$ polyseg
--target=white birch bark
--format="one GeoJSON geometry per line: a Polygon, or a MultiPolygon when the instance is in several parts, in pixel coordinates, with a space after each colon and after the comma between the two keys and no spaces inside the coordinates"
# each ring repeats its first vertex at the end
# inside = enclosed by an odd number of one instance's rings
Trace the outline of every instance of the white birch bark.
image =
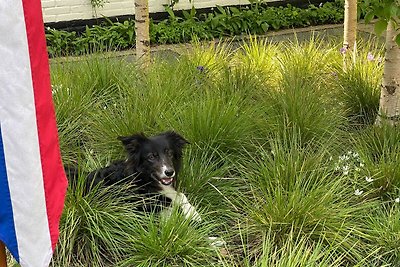
{"type": "Polygon", "coordinates": [[[146,68],[150,64],[150,48],[149,25],[149,15],[148,0],[135,0],[135,21],[136,43],[136,56],[137,60],[143,63],[146,68]]]}
{"type": "Polygon", "coordinates": [[[396,31],[394,27],[394,23],[390,21],[387,28],[386,38],[385,53],[385,59],[383,79],[382,81],[379,113],[375,123],[380,126],[384,121],[392,125],[400,125],[400,48],[395,42],[396,31]]]}
{"type": "Polygon", "coordinates": [[[343,48],[345,48],[348,54],[352,53],[353,57],[353,61],[355,59],[356,51],[356,45],[357,23],[357,0],[345,0],[345,8],[344,29],[344,37],[343,48]]]}

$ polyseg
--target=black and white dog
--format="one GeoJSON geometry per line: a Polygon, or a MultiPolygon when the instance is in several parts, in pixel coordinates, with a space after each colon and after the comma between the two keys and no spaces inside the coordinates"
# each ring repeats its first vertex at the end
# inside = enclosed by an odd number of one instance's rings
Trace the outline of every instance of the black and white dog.
{"type": "Polygon", "coordinates": [[[147,137],[142,134],[136,134],[129,136],[118,138],[122,143],[127,153],[127,159],[114,162],[108,166],[92,172],[88,176],[88,183],[92,186],[102,183],[102,186],[109,186],[115,184],[129,182],[133,182],[136,188],[135,192],[144,198],[156,196],[157,206],[162,205],[166,206],[177,205],[181,207],[186,218],[201,222],[201,217],[194,207],[189,202],[187,198],[183,193],[178,193],[173,186],[177,179],[181,166],[183,148],[190,143],[176,132],[169,131],[151,137],[147,137]]]}

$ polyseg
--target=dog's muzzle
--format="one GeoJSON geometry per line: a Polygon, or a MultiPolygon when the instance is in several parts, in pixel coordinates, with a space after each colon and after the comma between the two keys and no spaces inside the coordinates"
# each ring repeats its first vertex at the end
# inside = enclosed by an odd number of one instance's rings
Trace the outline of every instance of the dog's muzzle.
{"type": "Polygon", "coordinates": [[[175,176],[175,172],[174,169],[163,166],[163,172],[160,176],[160,182],[164,185],[168,185],[172,184],[173,181],[175,176]]]}
{"type": "Polygon", "coordinates": [[[169,177],[165,175],[161,175],[160,177],[160,175],[156,173],[152,173],[151,176],[153,179],[157,181],[163,185],[169,185],[173,183],[175,175],[174,175],[170,177],[169,177]]]}

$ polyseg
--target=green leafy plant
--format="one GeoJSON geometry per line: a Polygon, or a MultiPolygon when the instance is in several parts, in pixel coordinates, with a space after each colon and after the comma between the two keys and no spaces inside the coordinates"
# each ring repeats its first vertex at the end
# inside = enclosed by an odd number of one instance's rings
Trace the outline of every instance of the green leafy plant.
{"type": "MultiPolygon", "coordinates": [[[[301,27],[326,23],[337,23],[343,20],[343,7],[339,0],[335,2],[328,2],[318,7],[311,5],[305,9],[299,8],[289,5],[285,7],[271,7],[254,1],[249,7],[242,8],[217,6],[214,12],[198,15],[194,7],[189,11],[182,11],[183,17],[176,16],[171,7],[166,7],[169,18],[158,22],[150,21],[150,39],[152,44],[180,43],[195,40],[207,40],[218,37],[246,34],[263,34],[270,30],[275,30],[292,27],[301,27]]],[[[54,56],[77,55],[93,52],[128,49],[134,47],[134,21],[130,20],[122,22],[113,22],[106,20],[104,24],[87,27],[85,31],[80,33],[63,31],[52,29],[47,29],[47,44],[49,48],[49,55],[54,56]]]]}
{"type": "MultiPolygon", "coordinates": [[[[388,25],[389,21],[393,21],[396,29],[399,29],[398,20],[400,13],[400,6],[398,0],[364,0],[363,5],[365,12],[365,22],[368,23],[374,18],[378,18],[378,20],[375,24],[374,28],[376,33],[380,36],[385,31],[388,25]]],[[[400,46],[400,34],[397,34],[395,39],[396,43],[400,46]]]]}

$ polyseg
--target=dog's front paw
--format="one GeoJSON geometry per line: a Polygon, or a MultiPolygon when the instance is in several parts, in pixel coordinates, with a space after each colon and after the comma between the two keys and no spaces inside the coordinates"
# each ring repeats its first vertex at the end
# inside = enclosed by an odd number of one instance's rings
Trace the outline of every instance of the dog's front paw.
{"type": "Polygon", "coordinates": [[[210,237],[212,236],[208,237],[209,243],[210,241],[210,246],[214,248],[223,247],[226,245],[226,240],[225,242],[222,238],[218,237],[210,237]]]}
{"type": "Polygon", "coordinates": [[[165,221],[169,220],[172,214],[172,207],[166,207],[168,208],[164,208],[160,213],[160,216],[161,220],[165,221]]]}
{"type": "Polygon", "coordinates": [[[197,222],[201,222],[202,220],[200,214],[196,211],[195,207],[188,203],[186,203],[182,205],[182,209],[186,219],[190,219],[197,222]]]}

